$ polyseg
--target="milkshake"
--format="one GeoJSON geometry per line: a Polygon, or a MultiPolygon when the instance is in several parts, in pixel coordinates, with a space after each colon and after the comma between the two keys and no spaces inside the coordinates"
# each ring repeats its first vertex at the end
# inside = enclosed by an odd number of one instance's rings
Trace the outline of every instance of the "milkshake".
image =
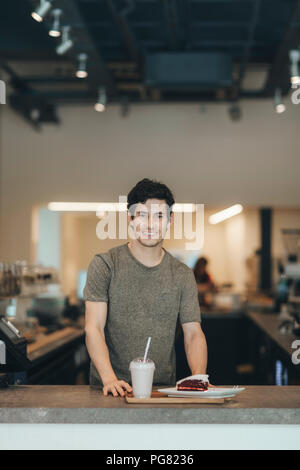
{"type": "Polygon", "coordinates": [[[134,397],[139,398],[147,398],[151,396],[152,389],[153,377],[155,366],[154,362],[150,359],[143,360],[143,358],[138,358],[131,361],[129,368],[131,374],[133,393],[134,397]]]}

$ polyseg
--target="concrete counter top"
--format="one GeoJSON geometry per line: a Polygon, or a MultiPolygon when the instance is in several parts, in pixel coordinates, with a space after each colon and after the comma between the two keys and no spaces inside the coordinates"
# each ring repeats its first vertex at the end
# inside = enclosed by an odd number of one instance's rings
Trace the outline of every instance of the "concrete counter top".
{"type": "Polygon", "coordinates": [[[150,424],[167,423],[204,424],[300,424],[300,386],[288,386],[284,387],[268,386],[246,386],[246,390],[230,401],[223,404],[154,404],[150,405],[128,404],[123,397],[104,396],[99,389],[88,386],[44,386],[38,385],[28,386],[19,385],[0,390],[0,423],[61,423],[118,424],[150,424]]]}
{"type": "Polygon", "coordinates": [[[300,338],[295,335],[291,333],[289,334],[285,334],[280,332],[279,327],[283,321],[278,314],[274,313],[257,312],[247,311],[247,316],[265,333],[290,357],[294,351],[292,347],[293,342],[300,338]]]}

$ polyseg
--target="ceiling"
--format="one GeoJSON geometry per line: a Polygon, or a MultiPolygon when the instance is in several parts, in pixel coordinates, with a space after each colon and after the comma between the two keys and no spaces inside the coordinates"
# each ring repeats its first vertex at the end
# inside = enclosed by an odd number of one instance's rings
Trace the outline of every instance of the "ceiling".
{"type": "Polygon", "coordinates": [[[30,13],[39,5],[39,0],[10,0],[2,3],[0,21],[0,66],[12,89],[9,99],[10,104],[32,122],[32,102],[40,109],[39,122],[58,122],[55,110],[57,103],[68,102],[84,103],[96,101],[100,85],[106,90],[108,102],[120,102],[125,110],[130,102],[223,101],[235,102],[240,99],[265,98],[273,96],[275,89],[279,87],[284,95],[290,90],[289,63],[289,49],[298,48],[300,41],[300,0],[53,0],[53,8],[61,8],[63,12],[61,25],[70,25],[73,47],[63,55],[58,55],[55,50],[62,38],[52,38],[47,34],[54,19],[50,11],[41,24],[33,20],[30,13]],[[145,65],[148,55],[167,54],[179,59],[190,54],[212,53],[223,54],[232,61],[232,83],[226,87],[169,87],[150,86],[145,79],[145,65]],[[83,80],[75,77],[78,53],[88,53],[88,77],[83,80]],[[252,81],[254,75],[259,78],[252,81]]]}

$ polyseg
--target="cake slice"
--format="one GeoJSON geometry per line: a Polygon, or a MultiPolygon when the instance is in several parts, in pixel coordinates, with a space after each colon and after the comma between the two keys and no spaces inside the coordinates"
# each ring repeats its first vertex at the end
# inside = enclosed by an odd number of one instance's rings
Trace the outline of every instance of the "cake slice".
{"type": "Polygon", "coordinates": [[[204,381],[200,379],[186,379],[188,380],[184,380],[179,383],[177,383],[177,390],[182,391],[204,391],[208,390],[208,385],[209,383],[204,381]]]}

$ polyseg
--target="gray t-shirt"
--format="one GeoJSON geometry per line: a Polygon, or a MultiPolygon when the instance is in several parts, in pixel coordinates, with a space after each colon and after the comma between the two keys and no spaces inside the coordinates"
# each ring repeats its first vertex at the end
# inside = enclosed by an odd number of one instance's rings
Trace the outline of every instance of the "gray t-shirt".
{"type": "MultiPolygon", "coordinates": [[[[152,336],[148,357],[154,361],[156,367],[154,375],[153,383],[163,385],[174,385],[176,381],[175,335],[177,319],[182,323],[193,322],[200,322],[200,310],[196,283],[193,271],[166,251],[159,265],[152,267],[147,267],[135,258],[126,244],[111,249],[105,253],[95,255],[88,268],[86,284],[84,290],[84,301],[101,302],[107,302],[108,308],[105,329],[105,337],[108,348],[113,369],[118,379],[131,383],[129,367],[130,361],[135,358],[143,356],[148,337],[152,336]]],[[[103,385],[95,366],[91,362],[90,383],[103,385]]]]}

